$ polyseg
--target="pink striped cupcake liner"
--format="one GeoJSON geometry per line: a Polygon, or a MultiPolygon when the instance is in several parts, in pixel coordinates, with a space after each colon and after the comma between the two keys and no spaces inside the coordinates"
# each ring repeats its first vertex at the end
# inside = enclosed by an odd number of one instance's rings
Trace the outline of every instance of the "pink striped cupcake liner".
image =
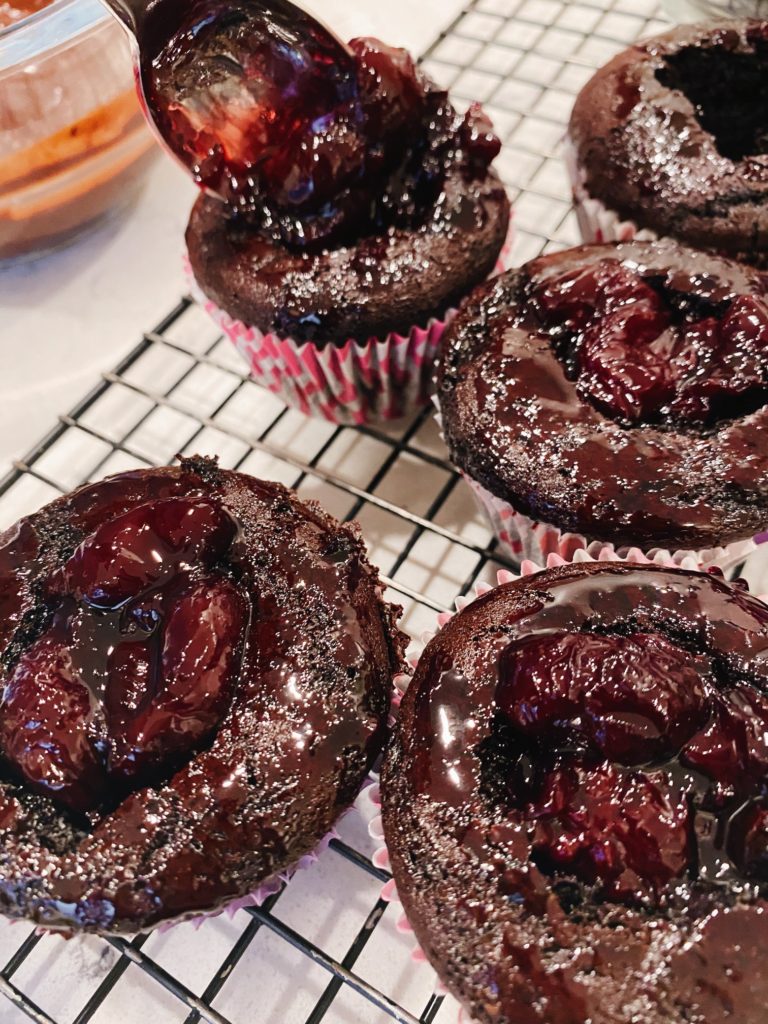
{"type": "MultiPolygon", "coordinates": [[[[460,473],[469,487],[481,512],[485,517],[505,556],[516,565],[527,560],[543,566],[551,556],[570,560],[586,555],[596,561],[617,558],[633,561],[641,559],[691,570],[706,570],[719,567],[726,574],[737,568],[768,541],[768,531],[724,546],[710,549],[670,551],[656,547],[644,550],[637,546],[618,547],[602,540],[588,538],[581,534],[563,531],[551,524],[535,520],[518,510],[510,503],[494,495],[465,471],[460,473]]],[[[442,417],[439,402],[435,397],[436,417],[442,433],[442,417]]]]}
{"type": "Polygon", "coordinates": [[[575,533],[563,532],[553,525],[536,521],[516,509],[509,503],[495,496],[470,476],[463,472],[464,478],[471,489],[478,506],[485,515],[505,554],[515,563],[528,559],[543,565],[552,554],[570,560],[581,550],[594,557],[601,557],[606,553],[634,560],[641,554],[650,561],[661,559],[663,564],[670,563],[682,568],[707,570],[716,566],[727,573],[740,565],[768,540],[768,532],[720,547],[708,549],[671,551],[658,548],[643,550],[637,547],[619,547],[575,533]]]}
{"type": "MultiPolygon", "coordinates": [[[[266,333],[231,317],[206,296],[193,277],[188,258],[185,254],[185,268],[192,296],[235,346],[247,364],[254,381],[305,414],[322,418],[337,424],[357,426],[375,422],[398,420],[430,403],[435,361],[443,334],[456,313],[455,309],[448,310],[442,318],[430,320],[426,327],[413,326],[407,334],[392,333],[382,339],[372,338],[364,341],[350,339],[342,345],[331,344],[321,347],[312,342],[301,343],[274,333],[266,333]]],[[[511,229],[492,276],[503,272],[511,247],[511,229]]]]}
{"type": "Polygon", "coordinates": [[[429,403],[433,365],[444,332],[456,311],[450,309],[443,320],[432,320],[426,328],[413,327],[407,336],[394,333],[383,340],[372,339],[362,344],[351,339],[342,346],[330,345],[321,350],[311,342],[299,344],[290,339],[264,333],[231,318],[193,286],[192,294],[234,345],[247,364],[254,381],[306,415],[325,419],[336,424],[358,426],[373,422],[397,420],[429,403]]]}
{"type": "MultiPolygon", "coordinates": [[[[591,562],[624,562],[640,565],[660,565],[672,568],[698,569],[696,563],[680,565],[663,552],[659,552],[651,559],[636,549],[621,558],[611,547],[604,547],[594,554],[580,548],[567,558],[553,552],[540,563],[527,559],[522,562],[519,575],[503,569],[497,573],[497,585],[501,586],[542,571],[564,565],[591,562]]],[[[446,1003],[439,1019],[446,1024],[475,1024],[467,1012],[447,991],[431,966],[424,952],[417,943],[412,927],[403,911],[394,878],[382,887],[381,898],[400,910],[397,922],[398,931],[411,938],[411,960],[435,976],[435,994],[446,996],[446,1003]]],[[[380,789],[377,781],[361,795],[361,813],[368,807],[369,833],[377,845],[371,861],[381,870],[390,871],[391,865],[383,828],[380,789]]],[[[455,601],[456,612],[445,612],[438,615],[435,632],[425,632],[421,639],[424,648],[438,631],[443,628],[452,618],[475,600],[495,589],[491,584],[482,583],[477,585],[473,595],[459,598],[455,601]]],[[[400,693],[397,703],[409,685],[411,676],[403,675],[396,678],[396,685],[400,693]]],[[[419,653],[410,659],[413,670],[418,663],[419,653]]],[[[760,595],[760,599],[768,604],[768,595],[760,595]]]]}

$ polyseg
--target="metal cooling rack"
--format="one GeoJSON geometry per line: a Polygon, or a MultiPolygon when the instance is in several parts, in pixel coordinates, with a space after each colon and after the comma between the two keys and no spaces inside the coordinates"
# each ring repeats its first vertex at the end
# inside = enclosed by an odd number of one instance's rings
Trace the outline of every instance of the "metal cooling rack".
{"type": "MultiPolygon", "coordinates": [[[[501,563],[468,491],[448,462],[431,413],[427,409],[403,427],[353,430],[307,419],[249,381],[239,357],[198,308],[185,298],[58,425],[0,484],[0,528],[86,480],[132,468],[170,462],[178,452],[219,455],[222,465],[281,481],[322,502],[336,516],[360,521],[374,560],[385,572],[391,598],[405,605],[404,628],[417,638],[454,599],[482,580],[493,581],[501,563]]],[[[26,924],[0,925],[0,1024],[20,1024],[30,1018],[40,1024],[272,1024],[388,1024],[439,1024],[457,1019],[455,1003],[434,995],[434,974],[410,960],[411,941],[396,929],[397,912],[379,897],[388,875],[370,862],[374,846],[362,820],[352,814],[340,826],[341,836],[311,869],[302,871],[264,906],[209,920],[197,931],[190,923],[132,940],[41,936],[26,924]]],[[[515,201],[514,263],[579,241],[558,146],[577,91],[597,67],[636,38],[663,29],[654,0],[475,0],[423,57],[428,72],[450,88],[458,104],[483,101],[506,144],[498,165],[515,201]]]]}

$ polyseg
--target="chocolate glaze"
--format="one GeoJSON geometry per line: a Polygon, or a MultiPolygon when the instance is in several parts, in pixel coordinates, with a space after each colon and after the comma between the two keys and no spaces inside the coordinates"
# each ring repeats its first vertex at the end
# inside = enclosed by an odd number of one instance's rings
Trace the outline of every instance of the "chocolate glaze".
{"type": "Polygon", "coordinates": [[[768,22],[735,21],[680,28],[627,49],[598,72],[579,94],[571,117],[570,133],[588,193],[624,218],[661,235],[670,235],[696,247],[711,250],[764,267],[768,260],[768,22]]]}
{"type": "Polygon", "coordinates": [[[637,419],[629,422],[621,408],[613,408],[593,379],[578,372],[579,347],[589,333],[592,344],[613,345],[608,384],[624,401],[631,390],[624,382],[629,365],[618,355],[626,344],[641,387],[651,391],[652,372],[668,373],[670,362],[665,348],[652,368],[639,364],[635,346],[657,346],[658,326],[646,338],[631,318],[643,325],[636,288],[647,290],[662,312],[662,346],[675,346],[690,328],[702,336],[703,325],[715,339],[736,305],[749,302],[758,313],[765,310],[766,279],[755,270],[669,243],[639,243],[581,248],[541,258],[478,289],[462,309],[444,339],[437,384],[446,440],[455,464],[496,495],[536,519],[615,545],[661,546],[673,549],[714,547],[756,534],[766,526],[768,497],[768,460],[765,453],[768,335],[759,315],[746,320],[747,335],[739,340],[745,359],[757,361],[746,380],[735,370],[708,369],[707,357],[674,382],[674,402],[658,406],[646,400],[637,419]],[[618,271],[637,285],[579,334],[569,317],[566,283],[618,271]],[[560,287],[562,310],[542,311],[541,294],[560,287]],[[606,336],[616,317],[626,316],[622,344],[606,336]]]}
{"type": "Polygon", "coordinates": [[[562,567],[498,588],[460,613],[427,646],[405,698],[382,774],[384,828],[398,892],[421,945],[444,981],[482,1024],[758,1024],[763,1020],[768,984],[760,965],[768,930],[766,895],[766,787],[768,764],[764,726],[768,718],[768,609],[739,586],[708,575],[659,568],[597,563],[562,567]],[[563,662],[564,636],[573,653],[563,662]],[[632,734],[634,746],[614,742],[632,734]]]}
{"type": "Polygon", "coordinates": [[[138,471],[86,486],[20,522],[0,538],[0,657],[5,681],[0,708],[0,830],[0,911],[63,930],[135,931],[165,920],[213,910],[246,893],[311,850],[354,797],[385,737],[392,674],[401,662],[404,639],[396,628],[397,610],[383,603],[377,573],[368,563],[360,535],[281,486],[222,470],[206,459],[186,459],[179,468],[138,471]]]}

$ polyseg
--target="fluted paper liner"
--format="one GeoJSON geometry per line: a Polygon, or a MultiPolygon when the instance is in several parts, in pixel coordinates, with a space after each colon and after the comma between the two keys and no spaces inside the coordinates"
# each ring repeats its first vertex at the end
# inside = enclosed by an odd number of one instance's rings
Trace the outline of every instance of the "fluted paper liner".
{"type": "Polygon", "coordinates": [[[550,524],[536,521],[516,509],[509,503],[495,496],[467,474],[462,474],[470,487],[481,510],[485,513],[494,532],[506,554],[515,564],[526,558],[542,564],[553,554],[570,560],[579,550],[598,558],[604,552],[632,559],[641,552],[649,561],[655,561],[659,555],[663,562],[667,561],[679,567],[706,570],[717,566],[727,572],[737,567],[768,540],[768,534],[761,534],[717,548],[694,550],[682,549],[675,551],[653,548],[643,551],[637,546],[616,547],[612,544],[588,538],[581,534],[564,532],[550,524]]]}
{"type": "MultiPolygon", "coordinates": [[[[273,333],[267,333],[232,318],[205,295],[193,276],[188,258],[185,254],[185,267],[192,296],[233,343],[249,367],[253,380],[307,415],[323,418],[337,424],[356,425],[397,420],[422,408],[430,403],[435,361],[443,334],[456,313],[455,309],[448,310],[441,319],[431,319],[425,327],[413,326],[407,334],[391,333],[384,338],[350,339],[341,345],[332,343],[321,346],[314,342],[301,342],[273,333]]],[[[503,272],[511,246],[512,230],[510,222],[510,232],[496,264],[493,275],[503,272]]]]}

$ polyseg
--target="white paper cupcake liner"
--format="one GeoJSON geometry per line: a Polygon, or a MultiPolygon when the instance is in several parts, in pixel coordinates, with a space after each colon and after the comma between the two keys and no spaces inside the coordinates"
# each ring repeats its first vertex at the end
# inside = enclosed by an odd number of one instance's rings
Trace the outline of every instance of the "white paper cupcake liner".
{"type": "MultiPolygon", "coordinates": [[[[331,344],[321,347],[312,342],[300,343],[273,333],[267,333],[232,318],[205,295],[192,274],[188,258],[185,254],[185,267],[192,296],[233,343],[249,367],[253,379],[288,404],[306,414],[344,425],[360,425],[376,422],[397,420],[429,404],[436,357],[443,334],[456,313],[455,309],[448,310],[442,319],[432,319],[425,328],[415,326],[406,334],[392,333],[382,339],[371,338],[364,341],[350,339],[342,345],[331,344]]],[[[512,224],[492,276],[504,271],[511,247],[512,224]]]]}
{"type": "Polygon", "coordinates": [[[610,543],[588,538],[581,534],[564,532],[550,524],[535,521],[492,493],[464,472],[464,478],[470,487],[479,507],[485,514],[495,535],[507,556],[515,563],[528,559],[543,565],[550,555],[557,555],[569,560],[582,550],[598,561],[614,556],[636,560],[640,556],[651,562],[670,563],[682,568],[706,570],[715,566],[727,572],[737,567],[768,540],[768,534],[762,534],[721,547],[708,549],[671,551],[657,547],[644,550],[636,546],[616,547],[610,543]]]}
{"type": "Polygon", "coordinates": [[[574,202],[581,235],[584,242],[590,244],[597,244],[614,242],[643,241],[657,241],[660,235],[650,229],[640,228],[634,221],[621,219],[617,213],[611,210],[601,201],[591,196],[586,187],[586,176],[579,164],[576,149],[572,141],[566,136],[562,147],[563,156],[572,183],[574,202]]]}
{"type": "MultiPolygon", "coordinates": [[[[669,557],[665,558],[660,551],[652,560],[637,549],[622,558],[612,551],[601,552],[599,557],[595,557],[585,550],[579,548],[569,559],[553,552],[541,562],[526,559],[522,563],[519,576],[505,569],[497,572],[497,585],[501,586],[530,575],[563,565],[590,562],[622,562],[641,565],[655,564],[673,568],[698,568],[690,565],[681,566],[669,557]]],[[[368,805],[369,833],[377,845],[371,861],[381,870],[391,871],[391,863],[385,839],[381,811],[380,786],[375,782],[361,796],[361,814],[368,805]]],[[[399,932],[412,938],[411,959],[436,976],[435,994],[446,996],[447,992],[416,940],[413,929],[401,908],[396,927],[399,932]]],[[[447,1008],[440,1018],[447,1024],[474,1024],[467,1011],[448,993],[447,1008]]],[[[477,585],[472,596],[458,598],[455,603],[456,611],[460,612],[477,598],[491,592],[496,587],[483,583],[477,585]]],[[[382,887],[381,899],[398,907],[402,906],[393,878],[382,887]]],[[[454,616],[455,612],[445,612],[438,615],[435,632],[426,632],[421,638],[424,647],[454,616]]],[[[403,694],[412,677],[403,675],[396,680],[396,685],[403,694]]],[[[410,659],[414,671],[419,659],[417,654],[410,659]]],[[[768,595],[760,595],[760,600],[768,603],[768,595]]]]}

